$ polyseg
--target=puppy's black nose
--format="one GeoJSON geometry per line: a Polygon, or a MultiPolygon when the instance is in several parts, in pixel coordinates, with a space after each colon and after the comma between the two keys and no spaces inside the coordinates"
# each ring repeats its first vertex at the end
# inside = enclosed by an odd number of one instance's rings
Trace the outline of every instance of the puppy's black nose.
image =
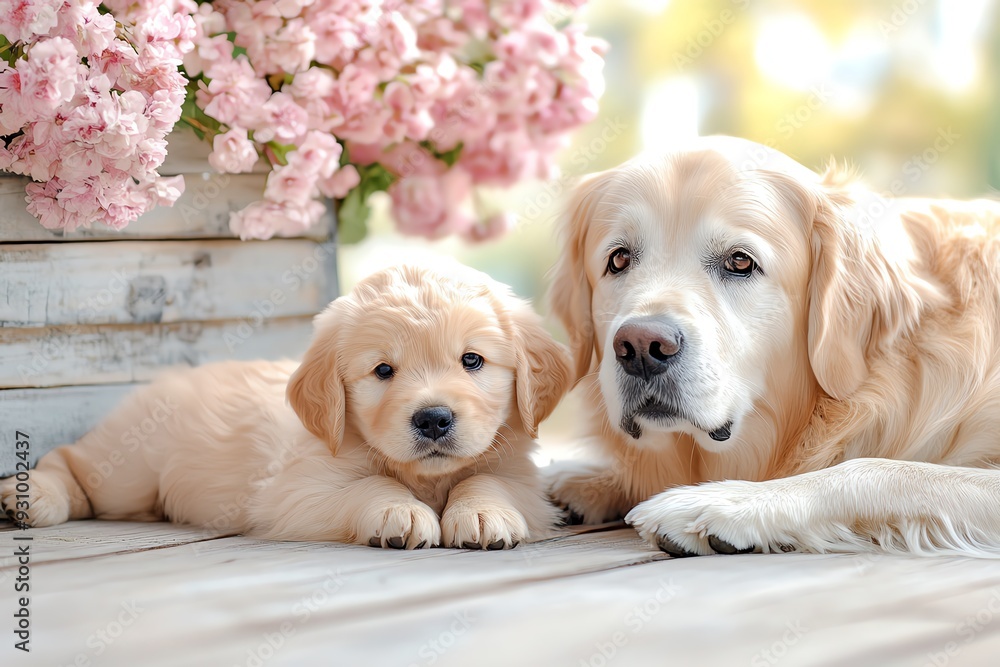
{"type": "Polygon", "coordinates": [[[667,366],[682,350],[684,338],[680,329],[667,319],[656,317],[641,317],[628,320],[619,329],[615,335],[613,343],[617,359],[627,374],[648,380],[665,371],[667,366]]]}
{"type": "Polygon", "coordinates": [[[419,409],[412,415],[412,423],[419,433],[425,437],[436,441],[450,432],[454,420],[452,411],[448,407],[442,406],[437,406],[419,409]]]}

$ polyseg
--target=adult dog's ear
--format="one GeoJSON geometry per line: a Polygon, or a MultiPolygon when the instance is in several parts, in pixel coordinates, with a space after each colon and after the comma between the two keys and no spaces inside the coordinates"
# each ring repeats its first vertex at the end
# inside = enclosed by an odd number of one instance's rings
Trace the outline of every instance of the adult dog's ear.
{"type": "Polygon", "coordinates": [[[537,430],[540,423],[549,416],[569,389],[573,381],[570,356],[565,347],[557,342],[544,327],[541,319],[527,303],[522,302],[514,306],[512,313],[513,337],[516,357],[515,388],[518,411],[526,433],[533,438],[537,437],[537,430]]]}
{"type": "Polygon", "coordinates": [[[880,225],[903,229],[900,221],[883,217],[898,214],[886,213],[886,202],[873,200],[868,206],[855,200],[836,184],[837,174],[828,172],[818,190],[813,193],[811,242],[812,262],[809,290],[808,346],[813,373],[821,386],[832,398],[843,399],[855,392],[868,376],[871,357],[914,329],[926,305],[942,303],[944,298],[939,289],[916,274],[918,261],[906,239],[900,238],[889,244],[876,233],[880,225]]]}
{"type": "Polygon", "coordinates": [[[313,338],[300,366],[290,378],[286,392],[287,400],[304,425],[314,435],[325,442],[335,456],[343,438],[346,418],[346,403],[345,392],[337,357],[336,327],[343,316],[342,311],[343,296],[315,318],[314,323],[315,330],[313,338]]]}
{"type": "Polygon", "coordinates": [[[575,367],[574,380],[578,380],[593,371],[596,366],[594,329],[591,310],[592,290],[586,270],[587,234],[593,214],[602,191],[609,178],[610,171],[589,176],[578,185],[564,214],[562,224],[563,250],[552,272],[551,286],[549,298],[552,310],[561,321],[568,334],[575,367]]]}

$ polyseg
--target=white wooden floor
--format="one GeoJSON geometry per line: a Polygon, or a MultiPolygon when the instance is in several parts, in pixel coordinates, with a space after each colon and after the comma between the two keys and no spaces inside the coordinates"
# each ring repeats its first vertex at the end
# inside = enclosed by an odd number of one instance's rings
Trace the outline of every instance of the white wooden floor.
{"type": "Polygon", "coordinates": [[[319,543],[273,543],[237,537],[212,537],[195,530],[164,524],[76,522],[53,528],[18,531],[0,522],[0,665],[230,666],[491,665],[587,666],[624,665],[908,665],[1000,665],[1000,563],[993,561],[802,555],[797,554],[726,556],[673,560],[644,546],[630,529],[612,526],[503,552],[473,552],[441,549],[408,552],[319,543]],[[10,619],[16,604],[15,537],[32,536],[30,574],[31,654],[15,651],[10,619]]]}

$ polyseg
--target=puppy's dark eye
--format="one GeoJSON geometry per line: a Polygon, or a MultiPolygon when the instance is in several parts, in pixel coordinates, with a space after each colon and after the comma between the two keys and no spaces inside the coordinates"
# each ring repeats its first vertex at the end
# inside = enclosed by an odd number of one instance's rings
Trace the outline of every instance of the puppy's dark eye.
{"type": "Polygon", "coordinates": [[[631,252],[626,248],[621,247],[614,250],[609,257],[607,267],[607,271],[612,274],[617,274],[629,268],[632,260],[631,252]]]}
{"type": "Polygon", "coordinates": [[[475,353],[465,353],[462,358],[462,364],[464,369],[468,371],[474,371],[482,368],[484,361],[483,357],[475,353]]]}
{"type": "Polygon", "coordinates": [[[393,367],[386,363],[382,363],[375,367],[373,372],[378,378],[382,380],[387,380],[394,376],[394,371],[393,367]]]}
{"type": "Polygon", "coordinates": [[[723,268],[729,273],[735,276],[745,277],[751,275],[757,267],[756,263],[747,253],[740,251],[735,251],[723,262],[723,268]]]}

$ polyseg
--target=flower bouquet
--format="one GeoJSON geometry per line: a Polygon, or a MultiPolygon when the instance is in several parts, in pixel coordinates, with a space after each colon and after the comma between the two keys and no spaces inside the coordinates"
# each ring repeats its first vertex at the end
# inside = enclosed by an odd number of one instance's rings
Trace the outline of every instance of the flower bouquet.
{"type": "Polygon", "coordinates": [[[231,0],[196,3],[191,0],[0,0],[0,169],[33,178],[26,192],[29,211],[46,227],[71,229],[97,220],[119,230],[155,205],[171,205],[183,191],[182,177],[164,178],[156,173],[167,152],[167,135],[178,122],[189,126],[213,147],[208,163],[218,172],[245,173],[263,158],[270,166],[262,199],[231,215],[230,228],[243,239],[300,234],[318,221],[325,209],[320,197],[336,200],[342,238],[350,241],[364,236],[370,194],[387,189],[400,231],[435,238],[455,233],[478,240],[502,233],[511,223],[508,215],[481,216],[471,204],[476,186],[509,186],[524,179],[552,177],[555,155],[572,129],[595,118],[602,88],[603,44],[571,19],[581,0],[231,0]]]}

